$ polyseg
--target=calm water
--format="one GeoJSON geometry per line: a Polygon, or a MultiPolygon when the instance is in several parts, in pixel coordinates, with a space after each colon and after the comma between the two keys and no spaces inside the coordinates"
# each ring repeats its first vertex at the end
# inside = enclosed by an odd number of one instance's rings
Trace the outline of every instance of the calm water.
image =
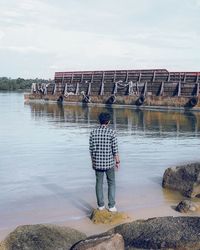
{"type": "MultiPolygon", "coordinates": [[[[91,167],[88,149],[88,139],[90,130],[97,125],[97,115],[106,108],[91,108],[76,106],[67,106],[61,107],[56,104],[24,104],[23,93],[0,93],[0,112],[1,116],[0,129],[0,229],[12,227],[21,224],[75,220],[86,217],[96,205],[94,190],[94,173],[91,167]]],[[[145,111],[126,109],[109,109],[113,118],[112,126],[117,130],[121,160],[121,168],[117,175],[117,193],[118,209],[126,211],[172,202],[161,189],[161,182],[164,171],[167,167],[188,162],[199,160],[200,113],[166,112],[145,111]]]]}

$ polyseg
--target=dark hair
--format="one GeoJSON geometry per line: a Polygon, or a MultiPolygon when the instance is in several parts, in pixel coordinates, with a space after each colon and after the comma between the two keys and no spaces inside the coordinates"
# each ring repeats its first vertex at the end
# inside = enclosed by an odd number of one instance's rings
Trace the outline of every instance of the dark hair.
{"type": "Polygon", "coordinates": [[[100,112],[99,119],[100,124],[108,124],[108,123],[111,119],[111,117],[109,113],[106,113],[102,112],[101,114],[100,112]]]}

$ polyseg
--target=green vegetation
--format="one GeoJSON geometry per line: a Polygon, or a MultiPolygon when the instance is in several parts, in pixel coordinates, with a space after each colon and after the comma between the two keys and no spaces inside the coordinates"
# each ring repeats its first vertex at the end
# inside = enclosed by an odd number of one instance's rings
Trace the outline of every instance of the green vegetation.
{"type": "Polygon", "coordinates": [[[33,82],[38,83],[47,83],[51,82],[51,80],[39,79],[38,78],[34,79],[25,79],[21,78],[13,79],[5,77],[0,77],[0,90],[8,91],[25,90],[30,90],[33,82]]]}

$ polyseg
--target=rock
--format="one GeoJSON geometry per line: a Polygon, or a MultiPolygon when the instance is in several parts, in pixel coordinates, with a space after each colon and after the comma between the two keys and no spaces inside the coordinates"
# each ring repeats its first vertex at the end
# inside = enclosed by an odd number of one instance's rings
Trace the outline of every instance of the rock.
{"type": "Polygon", "coordinates": [[[129,218],[126,214],[119,212],[109,212],[109,211],[105,209],[100,211],[101,210],[95,209],[93,211],[90,219],[96,224],[116,224],[120,223],[129,218]]]}
{"type": "Polygon", "coordinates": [[[175,209],[177,211],[182,213],[193,212],[197,210],[198,208],[198,206],[191,201],[189,200],[184,200],[180,202],[175,209]]]}
{"type": "Polygon", "coordinates": [[[164,172],[163,180],[162,184],[163,188],[169,188],[171,189],[180,191],[184,196],[188,197],[192,197],[199,196],[200,194],[200,163],[191,163],[193,164],[189,164],[166,169],[165,174],[164,172]]]}
{"type": "Polygon", "coordinates": [[[112,234],[112,235],[96,236],[88,238],[85,240],[81,241],[72,247],[71,250],[100,250],[104,249],[115,250],[124,250],[124,242],[123,237],[119,234],[112,234]]]}
{"type": "Polygon", "coordinates": [[[72,245],[73,245],[77,242],[86,238],[86,235],[76,230],[67,227],[63,227],[52,225],[45,225],[40,224],[36,225],[26,225],[17,227],[13,232],[12,231],[0,245],[0,250],[57,250],[65,250],[70,249],[72,245]]]}
{"type": "Polygon", "coordinates": [[[118,233],[122,235],[124,239],[125,245],[125,249],[163,249],[194,250],[200,250],[200,217],[185,217],[163,217],[153,218],[146,220],[138,220],[130,223],[126,223],[115,227],[106,233],[118,233]]]}

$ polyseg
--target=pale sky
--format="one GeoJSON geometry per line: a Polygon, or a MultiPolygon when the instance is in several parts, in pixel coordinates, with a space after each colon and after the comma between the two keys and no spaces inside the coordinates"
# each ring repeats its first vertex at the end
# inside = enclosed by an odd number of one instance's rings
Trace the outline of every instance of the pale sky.
{"type": "Polygon", "coordinates": [[[165,68],[171,71],[200,71],[200,0],[78,0],[0,0],[0,77],[5,76],[13,78],[21,77],[26,78],[54,78],[55,71],[81,70],[97,70],[165,68]]]}

